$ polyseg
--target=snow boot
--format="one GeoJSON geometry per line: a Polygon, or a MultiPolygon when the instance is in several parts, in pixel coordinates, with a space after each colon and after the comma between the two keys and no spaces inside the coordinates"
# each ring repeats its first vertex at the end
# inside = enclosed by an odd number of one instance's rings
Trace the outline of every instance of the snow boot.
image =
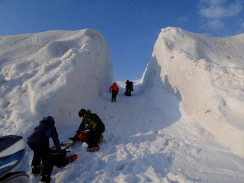
{"type": "Polygon", "coordinates": [[[69,163],[75,161],[78,157],[78,155],[76,154],[73,155],[68,157],[68,161],[69,163]]]}
{"type": "Polygon", "coordinates": [[[33,165],[31,166],[32,170],[31,174],[34,176],[38,176],[39,175],[41,170],[41,166],[39,165],[33,165]]]}
{"type": "Polygon", "coordinates": [[[40,179],[41,177],[40,183],[50,183],[51,179],[50,180],[50,175],[41,175],[40,179]]]}
{"type": "Polygon", "coordinates": [[[93,152],[101,150],[100,149],[100,147],[99,146],[95,146],[93,147],[88,147],[87,151],[89,152],[93,152]]]}

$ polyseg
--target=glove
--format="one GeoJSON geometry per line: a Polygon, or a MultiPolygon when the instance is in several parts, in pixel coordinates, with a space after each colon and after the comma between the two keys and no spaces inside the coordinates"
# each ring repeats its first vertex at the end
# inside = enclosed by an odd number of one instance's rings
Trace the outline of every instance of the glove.
{"type": "Polygon", "coordinates": [[[63,149],[61,154],[62,154],[63,157],[66,157],[66,154],[70,152],[70,151],[65,150],[67,149],[63,149]]]}
{"type": "Polygon", "coordinates": [[[74,144],[77,140],[77,133],[74,137],[70,137],[69,139],[74,141],[74,144]]]}

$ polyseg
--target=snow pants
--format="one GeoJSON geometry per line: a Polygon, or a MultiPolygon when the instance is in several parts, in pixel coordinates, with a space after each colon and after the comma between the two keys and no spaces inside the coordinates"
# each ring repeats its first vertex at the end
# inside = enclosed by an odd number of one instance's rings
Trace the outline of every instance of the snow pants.
{"type": "Polygon", "coordinates": [[[86,142],[88,144],[88,148],[97,147],[98,147],[98,142],[100,138],[101,134],[101,132],[94,131],[90,131],[89,134],[89,136],[86,142]]]}
{"type": "Polygon", "coordinates": [[[33,150],[34,154],[31,164],[33,166],[38,166],[42,161],[42,168],[41,175],[46,175],[51,176],[52,171],[54,166],[51,160],[49,152],[49,144],[39,143],[28,143],[29,147],[33,150]]]}
{"type": "Polygon", "coordinates": [[[126,96],[131,96],[131,89],[126,89],[126,96]]]}
{"type": "Polygon", "coordinates": [[[114,90],[112,90],[112,102],[115,101],[116,101],[117,94],[118,92],[114,90]]]}

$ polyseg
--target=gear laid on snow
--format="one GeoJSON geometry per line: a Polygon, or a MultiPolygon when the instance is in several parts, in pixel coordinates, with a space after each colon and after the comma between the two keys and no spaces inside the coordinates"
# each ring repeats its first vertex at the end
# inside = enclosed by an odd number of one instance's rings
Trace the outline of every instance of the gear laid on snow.
{"type": "Polygon", "coordinates": [[[76,160],[78,157],[78,156],[79,155],[75,154],[71,156],[70,156],[66,159],[68,159],[68,162],[72,162],[76,160]]]}
{"type": "Polygon", "coordinates": [[[83,131],[78,134],[77,135],[77,140],[79,141],[86,142],[89,136],[89,132],[87,131],[83,131]]]}

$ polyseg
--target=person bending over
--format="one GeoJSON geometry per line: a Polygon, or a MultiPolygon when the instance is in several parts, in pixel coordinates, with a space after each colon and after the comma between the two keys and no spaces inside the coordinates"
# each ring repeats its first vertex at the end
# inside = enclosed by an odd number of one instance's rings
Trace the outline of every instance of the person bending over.
{"type": "Polygon", "coordinates": [[[78,112],[79,117],[83,118],[77,131],[76,130],[76,135],[72,138],[74,141],[79,140],[87,143],[88,144],[88,148],[87,150],[88,152],[92,152],[100,150],[98,143],[102,141],[103,136],[102,134],[105,130],[105,126],[101,119],[100,118],[96,113],[91,113],[91,111],[90,109],[86,110],[83,108],[78,112]]]}

